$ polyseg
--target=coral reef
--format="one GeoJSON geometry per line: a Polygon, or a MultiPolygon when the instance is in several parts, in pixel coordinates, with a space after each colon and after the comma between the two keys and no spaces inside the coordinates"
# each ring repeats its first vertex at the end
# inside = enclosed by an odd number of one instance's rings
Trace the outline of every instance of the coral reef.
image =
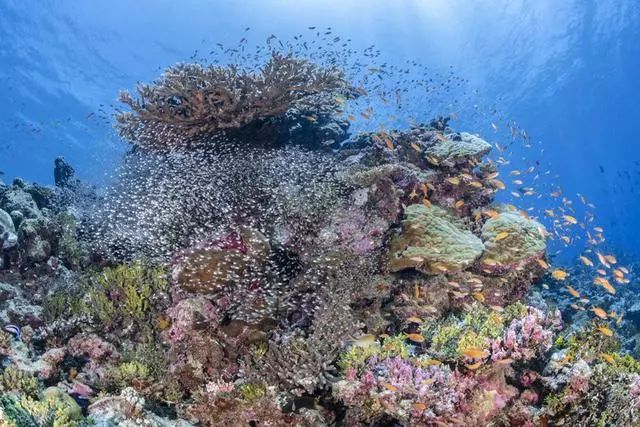
{"type": "MultiPolygon", "coordinates": [[[[498,179],[500,162],[488,156],[493,145],[478,136],[452,129],[446,116],[405,129],[380,129],[349,136],[350,102],[368,91],[354,88],[330,59],[326,66],[274,52],[259,72],[237,66],[175,65],[153,84],[139,84],[137,98],[124,92],[121,99],[130,109],[117,115],[117,130],[132,146],[110,186],[98,193],[75,177],[74,169],[60,157],[54,161],[55,189],[17,180],[0,188],[0,426],[53,426],[386,425],[433,426],[638,425],[640,410],[640,362],[628,353],[640,328],[639,309],[612,297],[632,290],[613,287],[606,277],[621,285],[631,282],[630,271],[612,267],[618,260],[599,253],[599,285],[608,292],[602,296],[581,271],[552,269],[546,241],[558,233],[559,219],[547,230],[539,217],[493,199],[506,185],[498,179]],[[556,290],[566,278],[572,301],[556,290]]],[[[576,222],[567,201],[564,220],[576,222]]]]}

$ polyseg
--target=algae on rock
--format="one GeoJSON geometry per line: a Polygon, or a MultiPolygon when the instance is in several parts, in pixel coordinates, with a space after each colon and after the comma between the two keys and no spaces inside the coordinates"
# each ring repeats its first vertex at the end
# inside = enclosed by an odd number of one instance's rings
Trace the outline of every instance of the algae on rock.
{"type": "Polygon", "coordinates": [[[463,221],[448,213],[445,209],[435,206],[428,206],[421,204],[415,204],[407,207],[405,211],[405,218],[402,222],[402,232],[398,235],[393,237],[390,244],[390,269],[394,272],[409,268],[414,268],[426,274],[437,274],[465,269],[472,265],[477,258],[481,256],[484,247],[480,239],[467,229],[463,221]]]}

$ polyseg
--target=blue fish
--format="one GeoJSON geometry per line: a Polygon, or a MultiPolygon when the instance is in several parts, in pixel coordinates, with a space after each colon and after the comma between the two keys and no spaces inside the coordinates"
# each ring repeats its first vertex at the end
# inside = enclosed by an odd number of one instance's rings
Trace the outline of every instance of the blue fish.
{"type": "Polygon", "coordinates": [[[14,335],[17,340],[20,341],[21,339],[21,330],[19,326],[13,324],[9,324],[4,326],[4,331],[8,332],[14,335]]]}

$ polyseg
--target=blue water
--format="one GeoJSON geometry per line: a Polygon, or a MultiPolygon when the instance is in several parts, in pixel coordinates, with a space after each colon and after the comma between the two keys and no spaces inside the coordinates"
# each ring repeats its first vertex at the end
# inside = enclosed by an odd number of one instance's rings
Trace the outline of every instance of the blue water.
{"type": "Polygon", "coordinates": [[[51,184],[53,158],[63,154],[83,179],[99,183],[107,178],[127,146],[118,139],[106,117],[113,113],[119,89],[132,89],[137,81],[151,81],[168,65],[204,55],[218,43],[235,46],[243,35],[257,45],[274,33],[284,41],[298,34],[308,34],[307,26],[331,27],[334,35],[350,40],[350,48],[358,51],[375,44],[383,60],[395,65],[414,60],[443,75],[452,73],[467,80],[464,92],[458,96],[456,110],[469,111],[478,105],[483,113],[476,117],[462,116],[459,121],[491,140],[495,116],[516,120],[544,150],[539,162],[570,198],[580,193],[597,206],[597,223],[605,228],[608,241],[619,251],[640,256],[640,197],[640,142],[636,138],[640,112],[640,3],[633,0],[588,1],[441,0],[405,1],[371,0],[311,1],[259,0],[245,1],[145,0],[73,1],[65,0],[32,2],[5,0],[0,4],[0,168],[6,181],[15,176],[51,184]]]}

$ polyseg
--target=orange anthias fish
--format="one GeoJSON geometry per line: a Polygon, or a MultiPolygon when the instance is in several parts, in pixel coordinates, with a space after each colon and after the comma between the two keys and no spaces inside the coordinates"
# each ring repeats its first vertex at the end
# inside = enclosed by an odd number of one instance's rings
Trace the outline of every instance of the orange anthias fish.
{"type": "Polygon", "coordinates": [[[601,326],[596,329],[599,331],[604,335],[610,337],[614,336],[613,335],[613,331],[607,327],[603,326],[601,326]]]}
{"type": "Polygon", "coordinates": [[[412,341],[417,343],[421,343],[425,341],[425,337],[420,334],[416,333],[409,333],[408,335],[407,333],[407,338],[412,341]]]}
{"type": "Polygon", "coordinates": [[[466,365],[464,365],[467,369],[472,370],[476,370],[481,367],[483,363],[482,361],[478,361],[478,362],[472,364],[466,365]]]}
{"type": "Polygon", "coordinates": [[[608,315],[607,315],[606,311],[599,307],[594,307],[591,309],[599,318],[603,319],[607,319],[608,315]]]}
{"type": "Polygon", "coordinates": [[[580,293],[572,287],[571,286],[567,286],[567,289],[570,294],[574,297],[576,298],[580,298],[580,293]]]}
{"type": "Polygon", "coordinates": [[[468,347],[461,351],[463,355],[472,359],[480,359],[485,358],[488,354],[489,353],[485,350],[477,347],[468,347]]]}

